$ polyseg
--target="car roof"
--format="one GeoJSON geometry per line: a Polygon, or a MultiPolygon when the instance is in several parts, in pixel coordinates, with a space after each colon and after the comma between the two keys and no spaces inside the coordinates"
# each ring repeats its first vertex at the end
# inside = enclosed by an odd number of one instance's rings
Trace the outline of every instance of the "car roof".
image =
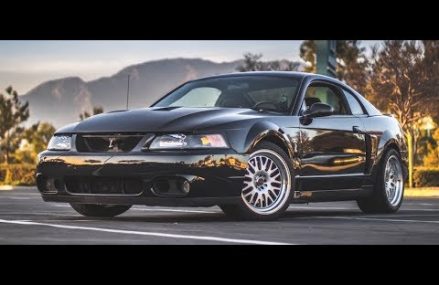
{"type": "Polygon", "coordinates": [[[245,72],[235,72],[210,76],[205,77],[194,80],[193,81],[208,79],[217,78],[231,77],[254,76],[271,76],[288,77],[292,77],[302,79],[306,77],[320,78],[323,79],[337,82],[342,83],[342,82],[334,78],[328,76],[317,74],[304,72],[290,71],[247,71],[245,72]]]}

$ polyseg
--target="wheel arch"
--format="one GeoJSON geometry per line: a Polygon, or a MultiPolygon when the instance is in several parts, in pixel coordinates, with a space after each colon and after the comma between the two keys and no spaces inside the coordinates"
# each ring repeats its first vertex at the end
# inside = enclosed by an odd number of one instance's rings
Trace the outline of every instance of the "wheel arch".
{"type": "Polygon", "coordinates": [[[379,162],[389,149],[394,149],[400,154],[402,159],[403,151],[402,144],[404,143],[402,138],[399,138],[400,134],[393,132],[395,131],[389,130],[385,130],[382,134],[379,140],[377,157],[379,162]]]}
{"type": "Polygon", "coordinates": [[[384,148],[384,152],[382,153],[385,153],[391,149],[392,149],[396,150],[400,155],[401,153],[401,151],[397,143],[394,139],[390,139],[392,140],[389,140],[386,144],[384,148]]]}
{"type": "Polygon", "coordinates": [[[397,138],[391,137],[387,137],[387,138],[381,147],[380,146],[379,153],[377,159],[376,170],[378,170],[381,165],[382,165],[384,157],[385,157],[388,151],[393,149],[394,150],[399,154],[402,164],[403,168],[404,178],[405,180],[408,176],[407,154],[401,147],[401,142],[396,139],[397,138]]]}
{"type": "Polygon", "coordinates": [[[404,178],[405,181],[408,177],[408,166],[406,162],[406,157],[405,159],[404,154],[401,149],[397,141],[395,140],[389,140],[384,149],[382,157],[381,156],[380,161],[388,151],[392,149],[396,151],[399,154],[401,162],[402,162],[402,167],[404,178]]]}
{"type": "Polygon", "coordinates": [[[261,122],[255,124],[250,130],[247,135],[245,145],[245,149],[246,153],[250,153],[260,142],[265,141],[270,142],[278,146],[283,149],[290,159],[294,158],[294,147],[285,132],[280,127],[275,124],[271,122],[261,122]]]}

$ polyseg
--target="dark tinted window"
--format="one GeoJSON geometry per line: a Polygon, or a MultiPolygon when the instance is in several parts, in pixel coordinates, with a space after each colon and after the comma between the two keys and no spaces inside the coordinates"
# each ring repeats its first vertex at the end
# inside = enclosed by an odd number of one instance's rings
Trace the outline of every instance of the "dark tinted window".
{"type": "Polygon", "coordinates": [[[351,111],[353,115],[359,115],[364,114],[364,112],[360,104],[356,98],[349,92],[343,89],[344,94],[349,105],[351,111]]]}
{"type": "Polygon", "coordinates": [[[226,77],[201,80],[190,82],[177,89],[169,94],[153,106],[156,107],[166,107],[170,106],[193,107],[217,107],[240,108],[255,108],[284,113],[288,111],[295,98],[299,82],[296,78],[286,77],[262,76],[237,76],[235,77],[226,77]]]}

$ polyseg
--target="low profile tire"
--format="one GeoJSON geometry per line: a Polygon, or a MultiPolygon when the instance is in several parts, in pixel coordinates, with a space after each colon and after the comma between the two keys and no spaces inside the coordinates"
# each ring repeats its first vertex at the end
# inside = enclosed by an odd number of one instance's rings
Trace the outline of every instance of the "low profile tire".
{"type": "Polygon", "coordinates": [[[250,155],[245,175],[243,188],[241,194],[241,198],[238,204],[220,205],[220,207],[226,215],[234,219],[255,220],[265,221],[277,219],[283,214],[290,204],[292,193],[291,189],[292,181],[292,167],[289,162],[289,156],[278,146],[269,142],[261,142],[250,155]]]}
{"type": "Polygon", "coordinates": [[[114,217],[119,215],[129,210],[132,207],[129,205],[105,205],[85,204],[70,204],[72,208],[80,214],[87,217],[114,217]]]}
{"type": "Polygon", "coordinates": [[[385,155],[379,167],[377,175],[377,179],[372,196],[357,201],[359,208],[365,213],[393,213],[399,210],[403,200],[404,188],[404,179],[402,165],[399,153],[393,149],[389,149],[385,155]]]}

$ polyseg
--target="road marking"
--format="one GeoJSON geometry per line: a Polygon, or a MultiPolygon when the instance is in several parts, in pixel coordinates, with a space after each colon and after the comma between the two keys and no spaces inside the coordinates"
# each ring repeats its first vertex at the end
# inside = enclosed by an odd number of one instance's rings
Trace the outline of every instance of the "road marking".
{"type": "Polygon", "coordinates": [[[21,199],[33,199],[32,197],[28,197],[12,196],[1,196],[0,194],[0,199],[18,199],[16,200],[21,199]]]}
{"type": "MultiPolygon", "coordinates": [[[[303,210],[314,210],[312,211],[321,210],[348,210],[355,211],[359,210],[354,208],[336,207],[329,207],[309,206],[291,206],[287,209],[290,210],[295,210],[293,209],[303,210]]],[[[432,212],[439,211],[439,208],[436,209],[430,208],[415,209],[411,208],[404,208],[400,209],[401,212],[406,211],[421,211],[432,212]]]]}
{"type": "Polygon", "coordinates": [[[298,209],[300,210],[304,209],[313,210],[357,210],[355,211],[359,210],[355,208],[339,207],[330,207],[312,206],[291,206],[287,209],[290,210],[298,209]]]}
{"type": "Polygon", "coordinates": [[[423,209],[402,209],[399,211],[421,211],[430,212],[434,212],[439,211],[439,207],[438,209],[430,209],[427,208],[423,209]]]}
{"type": "Polygon", "coordinates": [[[114,233],[134,235],[149,236],[169,238],[182,239],[202,240],[207,241],[214,241],[228,243],[250,244],[263,245],[287,245],[288,243],[275,242],[258,240],[240,239],[224,238],[212,236],[197,236],[193,235],[173,234],[154,232],[133,231],[127,230],[121,230],[106,228],[89,227],[79,226],[74,226],[55,224],[44,223],[23,221],[19,220],[6,220],[0,219],[0,223],[24,225],[43,226],[57,228],[77,230],[82,230],[102,232],[114,233]]]}
{"type": "Polygon", "coordinates": [[[49,203],[48,205],[56,207],[67,208],[69,208],[73,210],[73,209],[70,205],[66,204],[53,204],[49,203]]]}
{"type": "Polygon", "coordinates": [[[342,217],[338,216],[336,217],[323,217],[321,218],[338,219],[343,219],[350,220],[348,219],[357,220],[362,220],[377,221],[392,222],[396,222],[415,223],[426,223],[439,224],[439,220],[432,221],[428,220],[424,220],[400,219],[377,218],[357,217],[342,217]]]}
{"type": "Polygon", "coordinates": [[[33,197],[28,197],[12,196],[7,196],[1,195],[1,192],[0,195],[0,199],[18,199],[16,200],[20,199],[27,200],[33,199],[34,200],[36,199],[33,197]]]}
{"type": "Polygon", "coordinates": [[[129,210],[133,210],[144,211],[154,212],[158,211],[159,212],[173,212],[192,213],[200,213],[213,214],[217,214],[221,212],[210,211],[198,210],[193,210],[177,209],[159,208],[133,208],[129,210]]]}
{"type": "MultiPolygon", "coordinates": [[[[222,212],[216,211],[218,212],[213,211],[197,210],[176,209],[162,208],[144,208],[134,207],[129,210],[132,211],[132,210],[139,211],[158,212],[173,212],[192,213],[198,213],[213,214],[217,214],[222,212]]],[[[66,208],[71,208],[71,206],[70,205],[60,204],[54,204],[51,206],[66,208]]]]}

